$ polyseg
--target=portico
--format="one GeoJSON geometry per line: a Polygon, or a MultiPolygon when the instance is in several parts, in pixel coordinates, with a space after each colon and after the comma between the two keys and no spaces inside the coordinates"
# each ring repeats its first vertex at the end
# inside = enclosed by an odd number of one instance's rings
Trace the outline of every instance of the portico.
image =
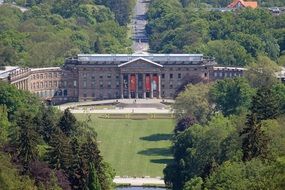
{"type": "Polygon", "coordinates": [[[117,66],[120,68],[121,74],[120,80],[121,88],[121,98],[161,98],[161,69],[163,66],[152,61],[142,58],[138,58],[117,66]]]}

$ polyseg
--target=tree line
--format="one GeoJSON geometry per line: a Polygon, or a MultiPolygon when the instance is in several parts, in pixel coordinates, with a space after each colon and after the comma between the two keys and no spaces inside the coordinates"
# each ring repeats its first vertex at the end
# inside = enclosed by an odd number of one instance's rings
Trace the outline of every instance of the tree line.
{"type": "Polygon", "coordinates": [[[0,59],[1,65],[15,65],[33,67],[41,67],[62,65],[65,58],[77,55],[79,53],[131,53],[131,41],[126,34],[128,29],[125,25],[125,21],[118,21],[116,14],[109,7],[100,4],[95,1],[76,1],[72,0],[64,1],[38,1],[22,1],[17,3],[21,4],[27,2],[25,5],[29,7],[28,11],[23,13],[17,8],[12,7],[8,5],[2,5],[0,8],[0,59]]]}
{"type": "Polygon", "coordinates": [[[253,189],[284,189],[285,185],[284,181],[285,177],[285,148],[284,150],[285,134],[284,126],[285,118],[285,85],[276,78],[274,67],[278,66],[265,57],[258,57],[259,65],[252,63],[246,72],[244,77],[219,80],[210,84],[206,83],[190,84],[185,87],[183,91],[178,94],[176,101],[173,107],[177,116],[177,123],[174,129],[174,134],[172,140],[172,151],[174,158],[172,162],[168,164],[164,170],[164,178],[166,183],[174,190],[196,190],[217,189],[221,190],[232,189],[240,190],[253,189]]]}
{"type": "Polygon", "coordinates": [[[18,90],[13,86],[0,81],[0,158],[1,162],[0,171],[0,187],[7,189],[34,189],[69,190],[73,189],[88,190],[103,190],[113,189],[114,170],[104,161],[99,149],[96,137],[96,132],[88,125],[89,120],[79,122],[67,108],[63,113],[54,108],[44,106],[36,97],[28,92],[18,90]]]}
{"type": "Polygon", "coordinates": [[[148,23],[146,28],[149,38],[150,48],[152,52],[171,53],[202,53],[206,55],[215,57],[218,63],[222,65],[235,66],[244,66],[256,60],[259,55],[264,55],[277,62],[281,65],[285,64],[285,59],[284,52],[285,48],[284,23],[285,15],[275,16],[271,15],[268,10],[260,9],[242,9],[232,12],[227,12],[211,11],[202,8],[198,9],[189,6],[184,8],[179,0],[174,0],[164,1],[162,0],[152,0],[148,13],[148,23]]]}

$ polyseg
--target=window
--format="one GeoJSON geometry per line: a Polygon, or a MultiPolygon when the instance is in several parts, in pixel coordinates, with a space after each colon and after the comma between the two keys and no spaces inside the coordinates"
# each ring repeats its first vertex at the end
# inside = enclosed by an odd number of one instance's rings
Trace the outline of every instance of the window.
{"type": "Polygon", "coordinates": [[[93,99],[95,97],[95,93],[93,91],[92,95],[93,99]]]}
{"type": "Polygon", "coordinates": [[[209,75],[206,73],[204,73],[204,77],[207,77],[209,75]]]}
{"type": "Polygon", "coordinates": [[[107,78],[111,78],[111,74],[109,74],[108,73],[107,78]]]}
{"type": "Polygon", "coordinates": [[[52,87],[52,81],[49,81],[49,87],[52,87]]]}
{"type": "Polygon", "coordinates": [[[174,82],[170,81],[170,86],[171,90],[173,87],[173,83],[174,82]]]}
{"type": "Polygon", "coordinates": [[[43,74],[40,74],[40,79],[43,79],[43,74]]]}
{"type": "Polygon", "coordinates": [[[92,81],[91,83],[91,87],[95,87],[95,81],[92,81]]]}
{"type": "Polygon", "coordinates": [[[63,92],[63,95],[66,96],[67,96],[67,92],[66,88],[63,92]]]}
{"type": "Polygon", "coordinates": [[[169,75],[171,79],[173,78],[173,74],[171,74],[169,75]]]}
{"type": "Polygon", "coordinates": [[[93,74],[91,78],[93,80],[95,80],[95,76],[93,74]]]}
{"type": "Polygon", "coordinates": [[[100,75],[100,79],[103,79],[103,75],[100,75]]]}
{"type": "Polygon", "coordinates": [[[100,81],[100,88],[103,88],[103,83],[104,82],[100,81]]]}
{"type": "Polygon", "coordinates": [[[67,81],[64,81],[64,87],[67,87],[67,81]]]}
{"type": "Polygon", "coordinates": [[[54,81],[54,87],[57,87],[57,81],[54,81]]]}
{"type": "Polygon", "coordinates": [[[82,95],[86,98],[87,97],[87,93],[86,92],[82,95]]]}
{"type": "Polygon", "coordinates": [[[116,79],[119,79],[119,75],[116,75],[116,79]]]}
{"type": "Polygon", "coordinates": [[[165,88],[165,85],[163,84],[160,86],[163,88],[165,88]]]}
{"type": "Polygon", "coordinates": [[[165,78],[165,74],[162,74],[161,77],[162,78],[164,79],[165,78]]]}
{"type": "Polygon", "coordinates": [[[52,73],[49,73],[49,78],[52,78],[52,73]]]}
{"type": "Polygon", "coordinates": [[[47,89],[48,85],[47,81],[45,81],[45,82],[45,86],[47,89]]]}
{"type": "Polygon", "coordinates": [[[108,88],[111,88],[111,82],[109,80],[108,84],[108,88]]]}
{"type": "Polygon", "coordinates": [[[178,77],[180,80],[181,76],[181,73],[178,73],[178,77]]]}
{"type": "Polygon", "coordinates": [[[118,80],[116,83],[116,88],[119,88],[120,85],[118,84],[120,84],[118,80]]]}
{"type": "Polygon", "coordinates": [[[73,86],[76,87],[77,85],[77,81],[75,79],[73,82],[73,86]]]}
{"type": "Polygon", "coordinates": [[[214,77],[217,77],[218,76],[217,72],[214,72],[214,77]]]}
{"type": "Polygon", "coordinates": [[[87,86],[87,81],[83,81],[83,87],[86,88],[87,86]]]}

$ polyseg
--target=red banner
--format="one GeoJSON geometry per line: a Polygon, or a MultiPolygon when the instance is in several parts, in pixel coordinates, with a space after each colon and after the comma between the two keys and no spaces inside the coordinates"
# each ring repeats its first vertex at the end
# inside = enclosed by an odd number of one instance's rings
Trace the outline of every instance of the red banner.
{"type": "Polygon", "coordinates": [[[158,90],[158,76],[153,76],[153,82],[154,80],[153,85],[153,90],[158,90]]]}
{"type": "Polygon", "coordinates": [[[145,85],[146,91],[149,91],[147,92],[151,91],[151,85],[150,76],[146,76],[145,79],[145,85]]]}
{"type": "Polygon", "coordinates": [[[130,90],[131,92],[135,92],[136,90],[136,76],[135,75],[131,75],[130,82],[130,90]]]}

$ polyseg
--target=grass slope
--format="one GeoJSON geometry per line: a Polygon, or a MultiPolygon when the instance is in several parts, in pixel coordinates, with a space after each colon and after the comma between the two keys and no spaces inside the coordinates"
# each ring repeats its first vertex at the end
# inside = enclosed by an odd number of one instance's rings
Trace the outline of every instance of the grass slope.
{"type": "MultiPolygon", "coordinates": [[[[174,121],[170,119],[142,120],[112,119],[100,119],[93,115],[92,116],[92,122],[91,122],[98,134],[98,138],[100,149],[105,160],[110,163],[112,167],[116,170],[116,175],[123,176],[134,176],[138,177],[143,176],[149,176],[154,177],[163,175],[162,171],[165,166],[172,158],[169,149],[171,144],[170,139],[174,124],[174,121]]],[[[76,114],[77,119],[84,119],[84,114],[76,114]]]]}

